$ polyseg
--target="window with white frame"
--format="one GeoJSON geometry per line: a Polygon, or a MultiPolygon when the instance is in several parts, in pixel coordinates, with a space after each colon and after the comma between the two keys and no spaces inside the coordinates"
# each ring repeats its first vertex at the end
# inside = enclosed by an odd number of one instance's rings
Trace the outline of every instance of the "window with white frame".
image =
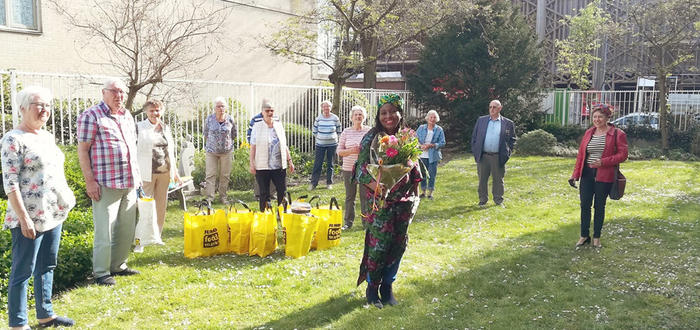
{"type": "Polygon", "coordinates": [[[40,32],[40,20],[39,9],[40,7],[39,0],[0,0],[0,30],[36,32],[40,32]]]}

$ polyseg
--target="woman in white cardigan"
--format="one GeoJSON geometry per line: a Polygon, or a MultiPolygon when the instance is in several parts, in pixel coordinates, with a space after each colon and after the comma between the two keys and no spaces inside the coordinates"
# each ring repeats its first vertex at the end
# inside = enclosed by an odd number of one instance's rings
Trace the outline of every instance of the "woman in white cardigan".
{"type": "Polygon", "coordinates": [[[263,101],[262,110],[263,120],[255,123],[252,129],[250,143],[251,147],[250,154],[250,173],[254,174],[260,190],[259,209],[263,211],[270,198],[270,181],[273,182],[276,188],[278,203],[281,203],[286,193],[286,169],[288,168],[291,174],[294,172],[294,165],[287,145],[285,133],[281,122],[273,120],[274,112],[274,108],[271,103],[267,101],[263,101]]]}
{"type": "Polygon", "coordinates": [[[176,170],[175,155],[174,151],[175,147],[170,128],[161,121],[161,116],[164,109],[162,102],[157,100],[148,100],[143,106],[148,118],[137,123],[137,158],[140,172],[142,176],[144,191],[146,195],[153,197],[156,203],[157,222],[161,234],[163,228],[167,203],[167,192],[170,181],[181,182],[176,170]]]}

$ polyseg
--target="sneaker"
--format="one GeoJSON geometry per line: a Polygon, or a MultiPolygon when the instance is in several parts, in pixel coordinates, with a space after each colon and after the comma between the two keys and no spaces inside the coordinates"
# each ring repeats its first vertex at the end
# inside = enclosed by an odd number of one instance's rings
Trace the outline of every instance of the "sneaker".
{"type": "Polygon", "coordinates": [[[110,275],[106,275],[95,279],[95,283],[99,285],[108,286],[112,286],[116,284],[116,283],[115,279],[111,276],[110,275]]]}
{"type": "Polygon", "coordinates": [[[315,186],[313,184],[309,184],[308,189],[310,191],[314,190],[315,188],[315,186]]]}
{"type": "Polygon", "coordinates": [[[328,190],[332,189],[332,184],[328,184],[327,187],[328,190]]]}
{"type": "Polygon", "coordinates": [[[43,323],[39,322],[39,326],[43,328],[50,327],[70,327],[74,325],[75,325],[75,321],[67,317],[59,316],[57,316],[57,317],[50,321],[43,323]]]}
{"type": "Polygon", "coordinates": [[[427,197],[429,200],[433,200],[433,196],[432,195],[428,195],[427,197]]]}
{"type": "Polygon", "coordinates": [[[136,270],[128,268],[118,272],[112,272],[111,275],[114,276],[129,276],[136,275],[140,274],[140,272],[136,270]]]}
{"type": "Polygon", "coordinates": [[[350,230],[352,227],[352,225],[344,225],[342,228],[343,231],[350,230]]]}
{"type": "Polygon", "coordinates": [[[479,201],[478,206],[485,206],[487,202],[480,202],[479,201]]]}
{"type": "Polygon", "coordinates": [[[421,198],[421,199],[426,197],[425,193],[421,193],[419,197],[421,198]]]}

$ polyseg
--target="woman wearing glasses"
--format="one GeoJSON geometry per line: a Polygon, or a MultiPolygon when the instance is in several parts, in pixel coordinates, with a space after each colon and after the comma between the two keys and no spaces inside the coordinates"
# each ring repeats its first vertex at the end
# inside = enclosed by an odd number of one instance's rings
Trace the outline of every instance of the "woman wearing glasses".
{"type": "Polygon", "coordinates": [[[64,166],[64,155],[56,145],[54,136],[43,128],[50,116],[51,93],[47,89],[39,87],[28,87],[17,94],[22,118],[18,126],[3,137],[0,148],[3,180],[3,187],[8,197],[8,203],[3,228],[11,230],[12,248],[12,263],[8,288],[8,302],[9,326],[13,329],[29,329],[27,314],[27,289],[30,276],[34,276],[34,293],[36,314],[40,327],[57,326],[69,327],[75,323],[72,319],[55,315],[52,305],[52,294],[53,272],[56,267],[63,222],[75,204],[75,198],[66,181],[63,170],[64,166]]]}
{"type": "Polygon", "coordinates": [[[277,201],[280,205],[286,193],[286,170],[289,169],[290,173],[294,173],[294,166],[287,143],[284,129],[281,122],[273,119],[274,115],[274,107],[269,101],[265,100],[262,105],[263,120],[254,124],[251,132],[250,147],[249,170],[255,177],[259,187],[259,209],[263,212],[270,197],[270,182],[274,183],[277,194],[277,201]]]}

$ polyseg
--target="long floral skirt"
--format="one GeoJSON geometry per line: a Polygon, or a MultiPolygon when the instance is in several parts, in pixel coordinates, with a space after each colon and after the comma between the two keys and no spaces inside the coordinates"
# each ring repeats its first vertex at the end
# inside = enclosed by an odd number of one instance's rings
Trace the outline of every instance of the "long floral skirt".
{"type": "Polygon", "coordinates": [[[366,229],[365,244],[357,285],[359,285],[366,280],[368,273],[373,285],[380,285],[385,270],[396,262],[400,260],[406,249],[408,240],[407,229],[415,214],[419,201],[416,196],[412,201],[391,203],[387,201],[382,209],[372,213],[363,220],[366,229]]]}

